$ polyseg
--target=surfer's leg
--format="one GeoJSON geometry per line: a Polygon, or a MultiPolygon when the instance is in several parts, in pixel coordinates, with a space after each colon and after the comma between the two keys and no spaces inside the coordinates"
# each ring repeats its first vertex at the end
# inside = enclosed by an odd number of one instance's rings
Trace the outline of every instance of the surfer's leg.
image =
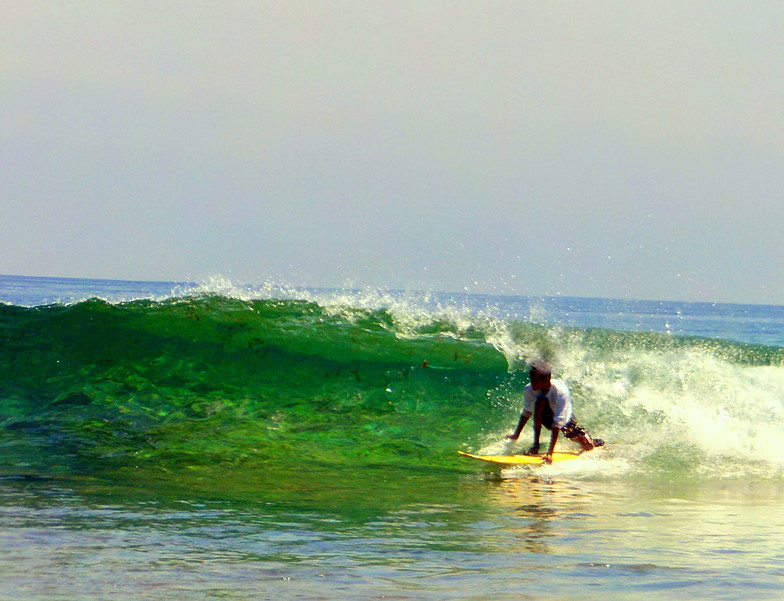
{"type": "Polygon", "coordinates": [[[539,440],[540,436],[541,429],[534,428],[534,438],[533,443],[529,449],[525,451],[524,455],[538,455],[540,446],[539,440]]]}
{"type": "Polygon", "coordinates": [[[604,441],[600,439],[593,439],[584,427],[579,424],[572,418],[568,424],[562,428],[562,431],[567,438],[580,444],[584,451],[589,451],[600,446],[604,446],[604,441]]]}
{"type": "Polygon", "coordinates": [[[596,445],[594,444],[593,440],[587,432],[574,438],[582,447],[584,451],[589,451],[595,448],[596,445]]]}

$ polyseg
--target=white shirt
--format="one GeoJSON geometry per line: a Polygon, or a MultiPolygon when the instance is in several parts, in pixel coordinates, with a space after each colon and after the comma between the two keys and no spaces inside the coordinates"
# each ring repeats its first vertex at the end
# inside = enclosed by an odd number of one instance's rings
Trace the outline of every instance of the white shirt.
{"type": "Polygon", "coordinates": [[[567,384],[563,380],[555,379],[551,379],[551,387],[546,395],[540,391],[534,391],[531,384],[527,385],[524,391],[524,405],[523,414],[530,417],[533,413],[537,398],[546,397],[553,413],[553,427],[561,428],[571,420],[572,416],[572,406],[571,395],[567,384]]]}

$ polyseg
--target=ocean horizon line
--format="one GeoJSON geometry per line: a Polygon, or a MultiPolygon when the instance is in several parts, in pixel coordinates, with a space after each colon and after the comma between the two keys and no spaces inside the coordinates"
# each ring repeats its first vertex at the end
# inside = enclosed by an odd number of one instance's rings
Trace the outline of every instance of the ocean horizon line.
{"type": "Polygon", "coordinates": [[[555,293],[535,294],[464,291],[416,288],[384,287],[371,285],[363,286],[331,286],[292,284],[260,280],[236,281],[222,275],[214,275],[199,279],[143,279],[104,277],[50,276],[18,274],[0,274],[0,278],[13,278],[26,280],[113,283],[148,284],[182,286],[210,286],[212,280],[224,280],[234,287],[249,287],[266,285],[278,287],[282,289],[323,292],[341,292],[360,293],[370,291],[376,291],[393,294],[428,294],[451,295],[463,297],[489,297],[503,299],[556,299],[599,300],[634,303],[659,303],[737,307],[749,306],[762,307],[784,307],[784,303],[780,304],[756,302],[693,300],[658,298],[637,298],[614,296],[599,296],[555,293]]]}

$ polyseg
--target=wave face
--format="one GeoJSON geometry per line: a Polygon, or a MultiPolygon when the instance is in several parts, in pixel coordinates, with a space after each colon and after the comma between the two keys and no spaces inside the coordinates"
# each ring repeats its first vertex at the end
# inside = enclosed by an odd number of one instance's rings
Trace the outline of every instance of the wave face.
{"type": "Polygon", "coordinates": [[[459,309],[374,306],[349,298],[327,300],[245,299],[206,294],[180,298],[110,302],[92,299],[68,305],[26,307],[0,304],[0,439],[6,472],[85,474],[121,468],[167,470],[205,467],[246,468],[322,465],[356,468],[394,466],[408,469],[475,470],[477,466],[457,457],[455,450],[499,450],[503,436],[515,426],[527,377],[522,367],[531,358],[548,358],[572,388],[578,420],[609,444],[600,461],[580,462],[581,477],[674,478],[779,477],[784,463],[784,441],[780,435],[784,420],[784,349],[693,337],[545,325],[487,316],[459,309]]]}

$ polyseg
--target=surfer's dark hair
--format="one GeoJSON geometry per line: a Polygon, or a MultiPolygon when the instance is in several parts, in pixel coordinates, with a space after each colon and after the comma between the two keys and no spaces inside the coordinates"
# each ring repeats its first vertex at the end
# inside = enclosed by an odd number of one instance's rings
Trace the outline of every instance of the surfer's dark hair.
{"type": "Polygon", "coordinates": [[[549,364],[543,361],[536,361],[531,364],[529,370],[529,375],[533,376],[535,374],[539,376],[544,378],[551,377],[552,373],[552,370],[549,364]]]}

